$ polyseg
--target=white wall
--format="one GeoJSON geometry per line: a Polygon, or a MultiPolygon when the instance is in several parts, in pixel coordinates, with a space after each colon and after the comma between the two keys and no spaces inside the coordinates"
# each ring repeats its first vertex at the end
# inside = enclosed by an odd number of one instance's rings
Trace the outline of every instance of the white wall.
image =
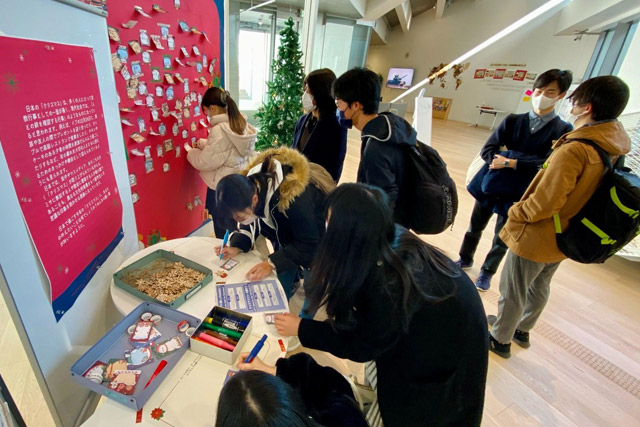
{"type": "MultiPolygon", "coordinates": [[[[457,0],[447,9],[442,19],[436,20],[434,10],[428,11],[413,18],[410,31],[404,34],[398,27],[390,33],[389,42],[386,46],[371,46],[367,60],[367,66],[386,77],[389,67],[415,68],[414,84],[427,77],[432,67],[453,60],[543,4],[544,0],[511,1],[495,0],[457,0]]],[[[441,90],[437,81],[432,85],[426,84],[426,96],[436,96],[454,99],[448,119],[474,123],[478,115],[475,106],[483,104],[508,111],[516,111],[521,97],[521,90],[498,90],[490,88],[484,80],[473,80],[473,71],[477,68],[489,68],[492,63],[526,64],[526,70],[539,73],[551,68],[569,69],[574,72],[574,79],[582,78],[598,36],[584,36],[581,41],[574,41],[572,36],[554,36],[558,18],[557,9],[539,17],[467,60],[472,64],[461,76],[463,82],[459,89],[455,91],[455,83],[450,70],[447,75],[448,87],[441,90]]],[[[383,88],[382,95],[386,102],[403,93],[398,89],[383,88]]],[[[414,108],[414,93],[404,98],[409,104],[409,112],[414,108]]]]}
{"type": "Polygon", "coordinates": [[[624,113],[640,112],[640,30],[636,29],[636,32],[627,52],[622,65],[617,75],[626,82],[630,89],[630,98],[624,113]]]}
{"type": "MultiPolygon", "coordinates": [[[[124,238],[80,294],[73,307],[56,323],[49,299],[49,284],[31,242],[14,189],[4,154],[0,149],[0,287],[45,398],[56,422],[65,426],[73,425],[86,400],[93,393],[72,383],[69,368],[74,362],[121,318],[113,305],[109,291],[111,276],[122,262],[138,250],[137,237],[126,162],[113,73],[111,69],[110,50],[105,18],[84,10],[51,0],[3,0],[0,4],[0,29],[5,35],[93,47],[112,162],[119,191],[122,196],[124,238]]],[[[46,64],[42,64],[43,79],[46,78],[46,64]]],[[[6,347],[1,351],[12,351],[6,347]]]]}

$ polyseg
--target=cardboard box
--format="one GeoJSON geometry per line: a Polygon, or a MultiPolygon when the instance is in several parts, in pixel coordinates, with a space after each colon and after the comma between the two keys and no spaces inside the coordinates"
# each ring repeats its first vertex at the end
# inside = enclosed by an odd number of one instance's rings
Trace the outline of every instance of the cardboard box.
{"type": "Polygon", "coordinates": [[[242,331],[241,335],[233,351],[223,349],[211,344],[205,343],[195,339],[200,333],[208,329],[204,326],[205,320],[200,324],[197,330],[190,339],[191,343],[191,350],[198,353],[230,365],[233,365],[236,361],[252,331],[253,324],[251,316],[234,311],[218,306],[214,306],[213,308],[205,318],[210,317],[214,314],[241,320],[246,320],[248,324],[244,331],[242,331]]]}

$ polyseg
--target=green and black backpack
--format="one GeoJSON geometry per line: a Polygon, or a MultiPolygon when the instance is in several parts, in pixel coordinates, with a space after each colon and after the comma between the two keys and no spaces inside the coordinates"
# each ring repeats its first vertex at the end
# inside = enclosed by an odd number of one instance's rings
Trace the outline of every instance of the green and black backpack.
{"type": "Polygon", "coordinates": [[[601,182],[593,195],[576,215],[570,219],[568,228],[562,232],[558,213],[553,216],[556,232],[556,238],[559,249],[570,259],[583,263],[603,263],[637,236],[640,232],[640,178],[622,165],[624,161],[622,156],[613,167],[608,153],[592,141],[588,140],[574,140],[594,147],[604,163],[606,170],[601,182]]]}

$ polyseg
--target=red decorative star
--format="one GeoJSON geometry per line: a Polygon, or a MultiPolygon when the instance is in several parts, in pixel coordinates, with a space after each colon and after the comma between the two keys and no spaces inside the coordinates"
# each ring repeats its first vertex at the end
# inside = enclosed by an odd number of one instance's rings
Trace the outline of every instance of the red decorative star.
{"type": "Polygon", "coordinates": [[[156,408],[151,411],[151,417],[156,420],[160,420],[163,416],[165,412],[163,409],[159,408],[156,408]]]}

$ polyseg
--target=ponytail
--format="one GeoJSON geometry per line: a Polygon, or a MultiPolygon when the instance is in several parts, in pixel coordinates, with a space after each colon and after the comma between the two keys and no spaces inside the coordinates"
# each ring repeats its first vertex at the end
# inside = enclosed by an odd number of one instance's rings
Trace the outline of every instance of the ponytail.
{"type": "Polygon", "coordinates": [[[215,105],[225,108],[229,119],[230,127],[235,134],[243,135],[247,124],[246,120],[240,112],[236,103],[231,97],[229,92],[220,88],[212,87],[207,90],[203,96],[201,105],[204,107],[208,107],[215,105]]]}

